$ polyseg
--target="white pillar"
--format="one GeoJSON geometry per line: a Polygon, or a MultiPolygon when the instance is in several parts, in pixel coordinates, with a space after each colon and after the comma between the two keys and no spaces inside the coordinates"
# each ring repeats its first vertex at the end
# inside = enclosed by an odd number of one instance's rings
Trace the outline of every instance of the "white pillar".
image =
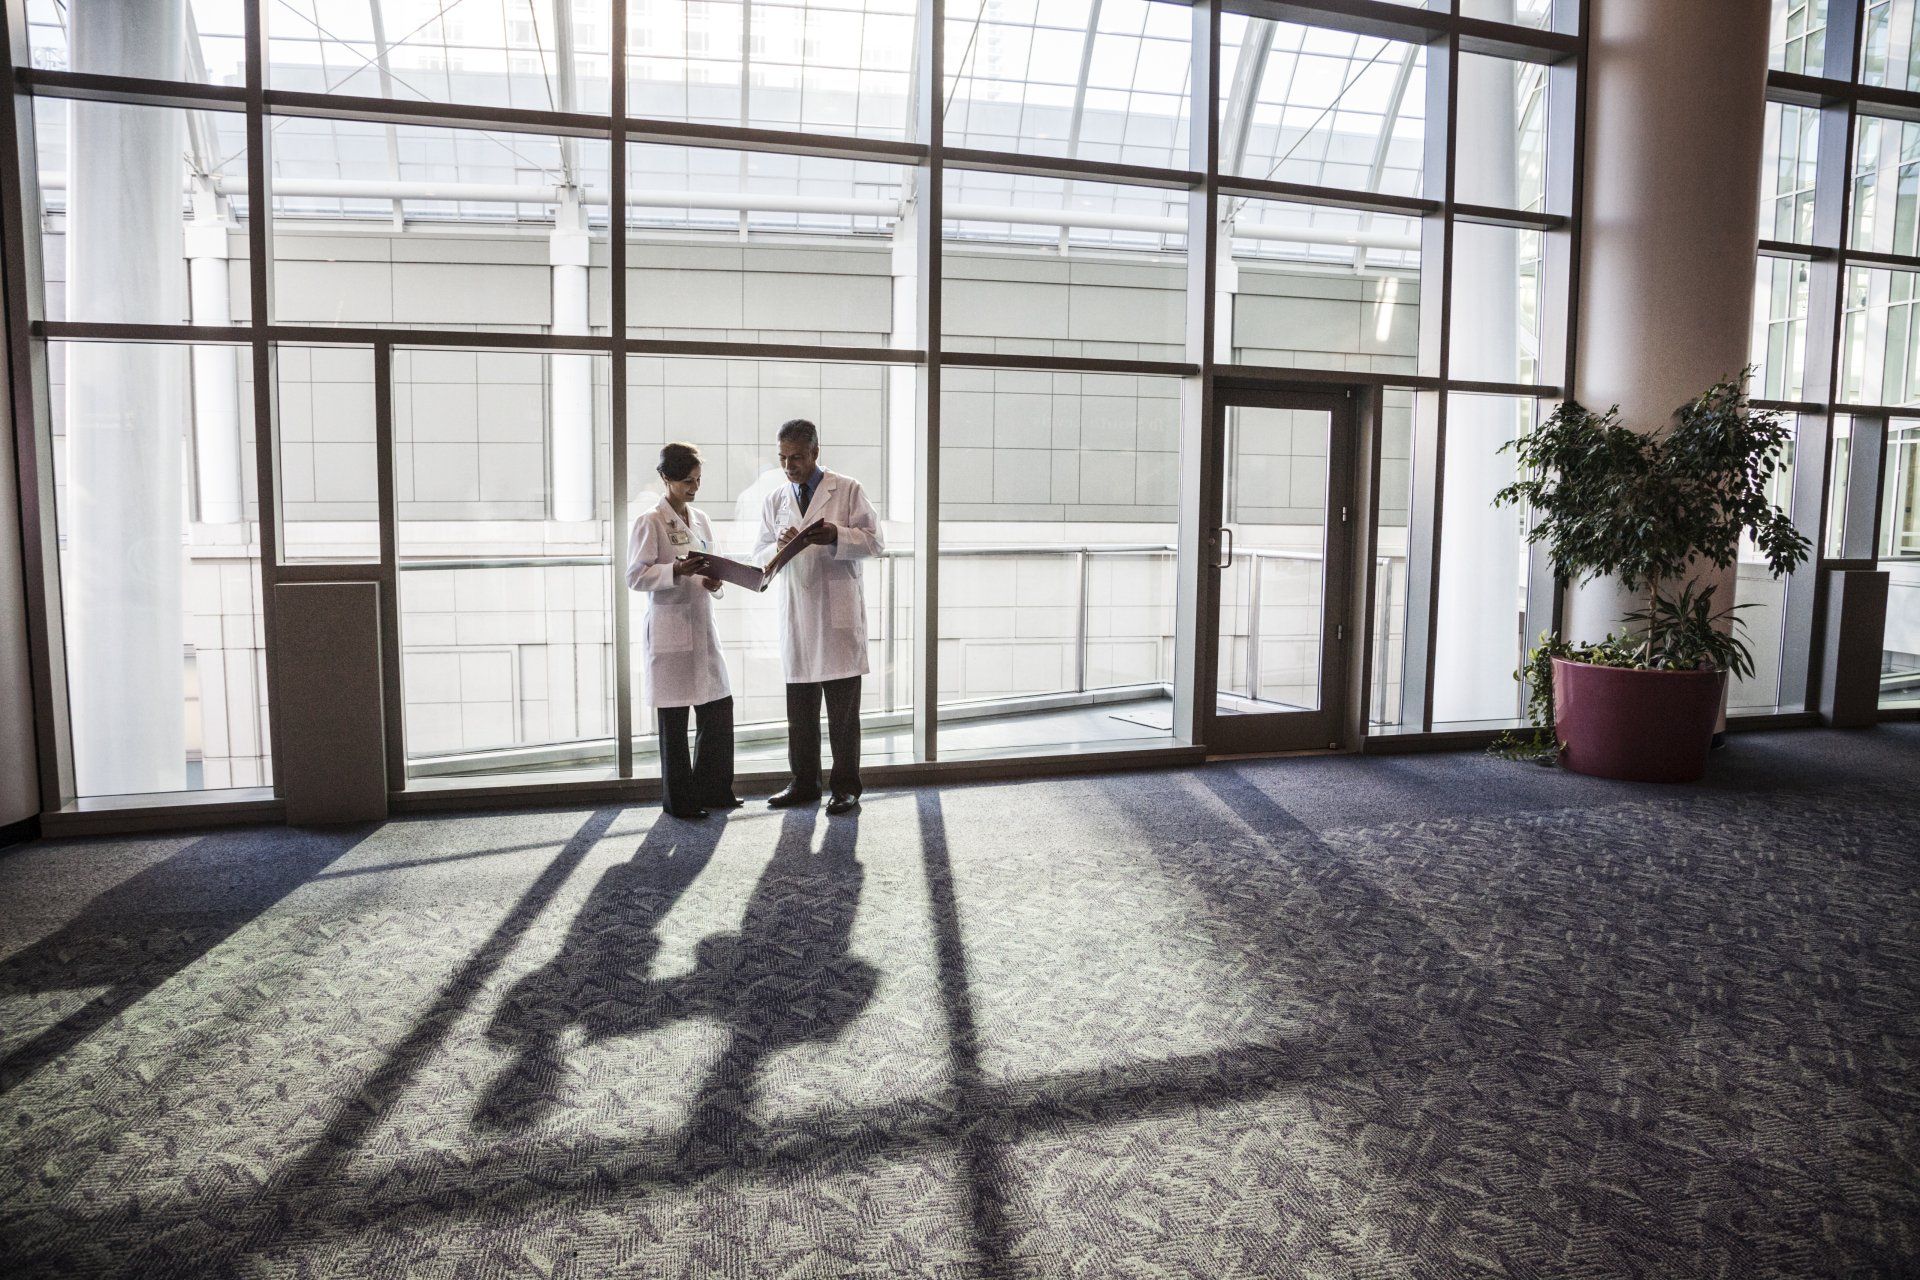
{"type": "MultiPolygon", "coordinates": [[[[241,429],[237,376],[240,347],[225,345],[205,345],[192,348],[193,434],[199,497],[198,520],[210,524],[233,524],[243,520],[241,429]]],[[[195,326],[228,326],[232,321],[229,261],[230,233],[236,228],[226,219],[210,186],[194,195],[194,216],[185,229],[185,246],[189,272],[190,318],[195,326]]]]}
{"type": "MultiPolygon", "coordinates": [[[[179,790],[185,787],[182,444],[185,419],[187,349],[175,346],[81,343],[69,346],[67,385],[67,499],[63,582],[67,606],[69,691],[77,782],[83,795],[179,790]]],[[[73,101],[70,105],[67,247],[68,315],[92,321],[183,319],[181,190],[184,120],[175,112],[73,101]]],[[[184,74],[184,0],[76,0],[68,12],[74,69],[178,81],[184,74]]]]}
{"type": "MultiPolygon", "coordinates": [[[[1665,430],[1673,410],[1720,379],[1736,376],[1747,360],[1755,264],[1769,13],[1768,0],[1722,0],[1712,5],[1654,4],[1638,0],[1595,0],[1590,13],[1587,151],[1576,397],[1597,410],[1619,403],[1625,424],[1640,430],[1665,430]]],[[[1620,627],[1621,614],[1643,603],[1625,596],[1614,582],[1601,582],[1570,593],[1565,629],[1575,638],[1590,639],[1620,627]]],[[[1714,574],[1720,604],[1732,603],[1733,573],[1714,574]]]]}
{"type": "Polygon", "coordinates": [[[1216,267],[1215,295],[1215,361],[1220,364],[1232,364],[1235,359],[1235,304],[1239,286],[1239,266],[1231,251],[1232,224],[1222,224],[1219,235],[1220,250],[1216,267]]]}
{"type": "MultiPolygon", "coordinates": [[[[594,460],[594,433],[591,356],[583,354],[554,354],[551,359],[550,433],[551,518],[563,522],[583,522],[595,519],[594,460]]],[[[565,190],[560,215],[551,239],[552,334],[589,334],[589,240],[577,191],[565,190]]]]}
{"type": "MultiPolygon", "coordinates": [[[[891,364],[887,369],[888,393],[886,402],[888,475],[882,518],[911,523],[913,518],[918,447],[916,366],[891,364]]],[[[895,223],[891,251],[892,310],[888,344],[891,349],[914,349],[924,345],[917,329],[918,274],[915,255],[919,216],[917,206],[910,206],[895,223]]]]}
{"type": "MultiPolygon", "coordinates": [[[[1523,607],[1522,533],[1517,513],[1494,505],[1493,496],[1514,478],[1512,456],[1498,451],[1516,430],[1511,400],[1453,395],[1447,409],[1441,564],[1435,606],[1434,721],[1449,722],[1512,718],[1521,709],[1514,675],[1520,613],[1523,607]]],[[[1451,376],[1517,382],[1518,232],[1477,226],[1456,229],[1452,275],[1451,376]]],[[[1464,58],[1457,88],[1456,188],[1460,199],[1511,208],[1516,200],[1516,92],[1504,63],[1464,58]]]]}

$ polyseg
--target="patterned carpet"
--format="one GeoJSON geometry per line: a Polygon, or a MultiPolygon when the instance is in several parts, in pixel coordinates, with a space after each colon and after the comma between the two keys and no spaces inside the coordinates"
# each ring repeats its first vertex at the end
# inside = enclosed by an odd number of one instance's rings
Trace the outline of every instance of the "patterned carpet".
{"type": "Polygon", "coordinates": [[[751,810],[697,827],[621,808],[421,818],[323,835],[264,829],[165,838],[40,842],[0,859],[0,1274],[141,1276],[1871,1276],[1920,1273],[1920,725],[1852,733],[1738,736],[1699,788],[1637,788],[1471,756],[1307,759],[1140,774],[871,794],[857,819],[751,810]]]}

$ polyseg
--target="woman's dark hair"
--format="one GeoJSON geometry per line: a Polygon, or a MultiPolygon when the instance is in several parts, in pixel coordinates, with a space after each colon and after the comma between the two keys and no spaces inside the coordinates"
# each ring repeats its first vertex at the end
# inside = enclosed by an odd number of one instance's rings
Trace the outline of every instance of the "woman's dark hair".
{"type": "Polygon", "coordinates": [[[664,480],[676,482],[686,480],[701,463],[701,457],[697,448],[691,444],[676,442],[663,446],[656,470],[664,480]]]}

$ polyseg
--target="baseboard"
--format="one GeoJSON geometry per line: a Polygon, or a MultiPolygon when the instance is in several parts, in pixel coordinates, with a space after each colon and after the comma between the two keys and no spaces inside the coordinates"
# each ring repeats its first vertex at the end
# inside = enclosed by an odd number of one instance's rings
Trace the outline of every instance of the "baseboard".
{"type": "Polygon", "coordinates": [[[0,851],[38,839],[41,833],[41,822],[37,814],[0,827],[0,851]]]}

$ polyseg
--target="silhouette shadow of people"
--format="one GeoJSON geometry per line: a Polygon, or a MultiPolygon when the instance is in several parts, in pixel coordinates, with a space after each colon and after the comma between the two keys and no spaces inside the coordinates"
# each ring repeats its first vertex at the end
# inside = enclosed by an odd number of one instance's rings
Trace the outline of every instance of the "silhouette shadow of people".
{"type": "Polygon", "coordinates": [[[785,812],[775,849],[748,900],[739,931],[709,936],[697,944],[691,972],[654,978],[647,973],[662,947],[657,926],[711,858],[720,824],[652,831],[632,860],[608,870],[589,896],[556,957],[515,984],[502,1002],[487,1033],[492,1040],[514,1045],[519,1055],[492,1083],[474,1116],[476,1127],[518,1128],[532,1124],[558,1104],[564,1067],[560,1046],[568,1027],[577,1027],[585,1043],[644,1034],[685,1018],[708,1017],[727,1028],[727,1044],[697,1092],[680,1143],[680,1167],[689,1173],[744,1158],[750,1152],[753,1079],[765,1060],[785,1047],[839,1036],[865,1009],[878,987],[878,970],[847,953],[865,872],[855,857],[857,818],[833,820],[814,851],[815,813],[785,812]]]}

